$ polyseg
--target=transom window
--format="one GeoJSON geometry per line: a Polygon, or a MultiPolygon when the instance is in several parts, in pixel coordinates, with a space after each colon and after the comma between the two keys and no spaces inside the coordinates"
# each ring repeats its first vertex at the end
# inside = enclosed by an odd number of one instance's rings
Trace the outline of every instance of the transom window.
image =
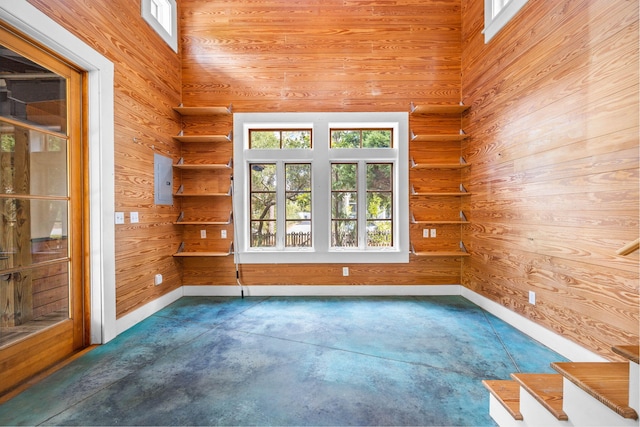
{"type": "Polygon", "coordinates": [[[141,15],[145,20],[176,53],[177,51],[177,5],[176,0],[141,0],[141,15]]]}
{"type": "Polygon", "coordinates": [[[408,221],[397,220],[408,217],[408,162],[400,160],[407,158],[408,113],[236,113],[234,119],[234,213],[237,240],[234,244],[239,262],[255,263],[376,262],[408,262],[408,221]]]}
{"type": "Polygon", "coordinates": [[[483,32],[485,36],[485,43],[488,43],[518,12],[527,2],[529,0],[485,0],[485,27],[483,32]]]}

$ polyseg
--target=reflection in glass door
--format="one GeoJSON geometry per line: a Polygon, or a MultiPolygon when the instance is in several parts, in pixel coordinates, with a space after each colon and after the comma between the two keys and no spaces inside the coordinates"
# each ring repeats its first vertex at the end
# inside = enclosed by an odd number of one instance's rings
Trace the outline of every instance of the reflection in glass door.
{"type": "Polygon", "coordinates": [[[0,394],[21,381],[67,356],[84,345],[83,310],[83,220],[82,122],[81,115],[82,75],[59,59],[39,49],[18,35],[0,27],[0,133],[0,365],[7,367],[0,394]]]}

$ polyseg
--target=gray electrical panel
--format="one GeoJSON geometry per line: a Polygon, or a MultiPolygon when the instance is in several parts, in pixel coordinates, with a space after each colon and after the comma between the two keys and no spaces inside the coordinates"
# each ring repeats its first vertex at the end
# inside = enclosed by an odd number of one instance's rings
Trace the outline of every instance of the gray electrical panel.
{"type": "Polygon", "coordinates": [[[157,205],[173,205],[173,174],[172,159],[158,154],[154,153],[154,203],[157,205]]]}

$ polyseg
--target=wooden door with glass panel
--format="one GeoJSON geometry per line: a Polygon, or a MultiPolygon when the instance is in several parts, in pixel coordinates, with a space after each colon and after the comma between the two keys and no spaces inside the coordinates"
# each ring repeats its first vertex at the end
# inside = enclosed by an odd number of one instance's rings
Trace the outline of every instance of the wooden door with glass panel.
{"type": "Polygon", "coordinates": [[[9,29],[0,27],[0,364],[2,368],[1,394],[27,378],[69,355],[84,345],[85,333],[83,326],[83,217],[82,120],[81,116],[82,74],[56,57],[40,49],[9,29]]]}

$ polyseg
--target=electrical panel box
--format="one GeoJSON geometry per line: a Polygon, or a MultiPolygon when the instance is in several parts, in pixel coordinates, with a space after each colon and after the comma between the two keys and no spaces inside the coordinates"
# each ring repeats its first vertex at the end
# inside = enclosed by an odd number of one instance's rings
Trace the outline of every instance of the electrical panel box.
{"type": "Polygon", "coordinates": [[[157,154],[154,154],[154,203],[157,205],[173,205],[173,162],[171,158],[157,154]]]}

